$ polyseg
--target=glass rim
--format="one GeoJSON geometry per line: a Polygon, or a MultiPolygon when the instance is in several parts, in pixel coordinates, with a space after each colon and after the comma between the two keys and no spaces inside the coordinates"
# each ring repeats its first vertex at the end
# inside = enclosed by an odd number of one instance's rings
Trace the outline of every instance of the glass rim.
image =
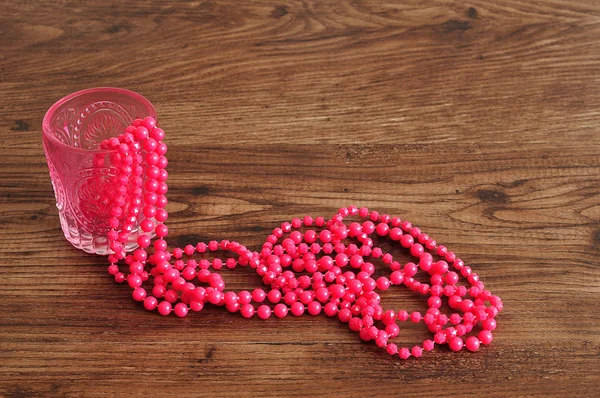
{"type": "Polygon", "coordinates": [[[88,93],[98,91],[113,92],[127,95],[134,98],[149,109],[152,117],[156,119],[157,115],[153,104],[146,98],[142,95],[133,91],[126,89],[114,87],[95,87],[81,90],[74,92],[63,97],[54,103],[45,113],[42,123],[42,135],[54,142],[54,144],[61,146],[70,151],[87,153],[94,152],[108,152],[108,150],[96,149],[87,149],[71,146],[66,144],[50,133],[51,128],[50,123],[51,117],[61,105],[75,98],[88,93]]]}

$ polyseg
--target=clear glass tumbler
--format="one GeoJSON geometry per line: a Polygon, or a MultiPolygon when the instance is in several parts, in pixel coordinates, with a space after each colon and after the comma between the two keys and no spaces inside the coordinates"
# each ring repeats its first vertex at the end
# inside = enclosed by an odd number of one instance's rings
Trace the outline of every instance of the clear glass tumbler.
{"type": "MultiPolygon", "coordinates": [[[[135,118],[148,116],[157,117],[153,105],[143,96],[128,90],[116,88],[94,88],[73,93],[59,100],[47,112],[43,120],[43,144],[58,208],[61,226],[65,237],[72,245],[89,253],[105,255],[111,253],[107,240],[109,212],[108,194],[116,187],[110,181],[117,173],[117,169],[111,165],[110,158],[111,151],[100,149],[100,144],[104,139],[120,135],[135,118]]],[[[139,224],[143,219],[141,212],[138,216],[138,222],[131,233],[129,240],[125,245],[127,252],[137,248],[137,238],[140,232],[139,224]]]]}

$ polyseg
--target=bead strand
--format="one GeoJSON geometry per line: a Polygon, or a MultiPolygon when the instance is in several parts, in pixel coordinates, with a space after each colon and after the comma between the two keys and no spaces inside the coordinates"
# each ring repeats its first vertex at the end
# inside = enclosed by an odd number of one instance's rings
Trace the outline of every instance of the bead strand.
{"type": "Polygon", "coordinates": [[[363,341],[372,341],[388,353],[404,359],[422,356],[423,352],[433,350],[436,344],[447,344],[452,351],[477,351],[481,345],[491,343],[496,325],[495,318],[503,307],[501,299],[487,290],[475,272],[453,253],[406,220],[355,206],[342,207],[331,219],[307,216],[283,223],[272,231],[258,253],[237,242],[227,240],[203,242],[169,250],[165,239],[168,235],[167,218],[167,145],[163,142],[165,134],[153,118],[135,119],[122,135],[104,141],[101,148],[111,150],[111,163],[120,170],[114,181],[117,188],[111,198],[108,240],[111,251],[108,270],[118,284],[126,281],[132,289],[132,297],[150,311],[156,310],[162,315],[174,314],[183,318],[191,311],[200,312],[207,303],[225,308],[246,318],[256,317],[265,320],[273,316],[277,317],[325,314],[347,324],[363,341]],[[382,308],[379,292],[400,284],[427,298],[428,310],[424,313],[382,308]],[[259,275],[268,290],[257,288],[252,291],[226,291],[226,282],[218,271],[224,268],[233,269],[238,266],[249,267],[259,275]],[[414,347],[401,347],[390,341],[400,334],[399,322],[424,323],[433,336],[414,347]],[[392,255],[374,244],[373,238],[386,239],[406,249],[415,260],[402,265],[392,255]],[[142,232],[137,239],[138,248],[131,254],[125,254],[125,244],[139,219],[142,232]],[[195,260],[193,256],[218,251],[230,252],[236,257],[195,260]],[[374,279],[375,267],[370,258],[381,260],[389,270],[389,275],[374,279]],[[422,283],[414,277],[419,272],[429,276],[429,283],[422,283]],[[440,310],[445,300],[453,312],[446,314],[440,310]],[[122,272],[118,264],[122,261],[129,267],[127,272],[122,272]],[[349,217],[358,217],[363,223],[344,221],[349,217]],[[482,328],[476,336],[472,331],[477,324],[482,328]],[[459,285],[461,276],[470,287],[459,285]],[[381,321],[382,328],[375,325],[381,321]]]}

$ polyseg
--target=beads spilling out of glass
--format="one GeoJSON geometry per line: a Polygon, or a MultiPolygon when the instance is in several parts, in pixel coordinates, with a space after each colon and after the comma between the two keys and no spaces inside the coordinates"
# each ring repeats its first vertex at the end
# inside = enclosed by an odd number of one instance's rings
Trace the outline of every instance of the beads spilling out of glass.
{"type": "Polygon", "coordinates": [[[114,180],[118,187],[111,203],[109,246],[114,253],[110,255],[108,271],[118,283],[126,282],[133,290],[133,299],[142,303],[146,309],[168,315],[173,312],[179,317],[185,317],[189,311],[201,311],[207,302],[247,318],[257,317],[263,319],[308,313],[315,316],[322,312],[345,323],[365,341],[374,341],[377,346],[403,359],[422,356],[423,351],[431,351],[436,344],[448,344],[452,351],[468,350],[477,351],[481,345],[491,343],[496,325],[495,318],[503,306],[501,299],[487,291],[478,275],[453,253],[409,222],[396,217],[353,206],[343,207],[329,220],[307,216],[282,223],[269,235],[260,252],[252,251],[238,242],[225,240],[199,243],[169,250],[165,239],[168,233],[166,222],[167,165],[165,135],[153,118],[135,119],[122,135],[104,141],[101,148],[113,150],[111,160],[118,168],[119,174],[114,180]],[[428,309],[425,314],[383,308],[377,290],[384,291],[394,285],[403,285],[427,298],[428,309]],[[252,291],[226,291],[226,283],[218,271],[224,267],[231,269],[239,266],[252,268],[261,277],[268,290],[258,288],[252,291]],[[424,322],[433,337],[414,347],[401,347],[391,342],[400,332],[399,322],[424,322]],[[374,236],[388,239],[407,249],[416,261],[402,264],[373,243],[374,236]],[[145,217],[141,224],[142,233],[137,240],[140,247],[131,254],[126,254],[124,247],[140,213],[145,217]],[[219,258],[194,260],[194,254],[228,250],[234,255],[224,261],[219,258]],[[389,277],[384,276],[374,279],[375,267],[368,258],[380,259],[389,269],[389,277]],[[422,283],[414,278],[419,270],[429,275],[430,283],[422,283]],[[364,219],[362,223],[344,220],[352,215],[364,219]],[[445,301],[452,311],[444,314],[440,309],[445,301]],[[122,272],[118,264],[122,259],[128,268],[128,272],[122,272]],[[457,284],[461,276],[468,282],[467,286],[457,284]],[[158,237],[153,242],[149,236],[153,233],[158,237]],[[478,333],[472,330],[479,324],[478,333]]]}

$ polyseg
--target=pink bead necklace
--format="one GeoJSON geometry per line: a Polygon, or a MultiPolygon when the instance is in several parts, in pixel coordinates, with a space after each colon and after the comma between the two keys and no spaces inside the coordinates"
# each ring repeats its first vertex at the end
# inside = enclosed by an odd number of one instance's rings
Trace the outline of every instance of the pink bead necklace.
{"type": "MultiPolygon", "coordinates": [[[[289,314],[300,316],[307,312],[314,316],[324,313],[345,323],[365,341],[372,341],[391,355],[397,355],[401,358],[420,357],[424,351],[431,351],[436,344],[448,344],[452,351],[468,350],[475,351],[493,341],[492,331],[496,328],[496,317],[503,307],[501,299],[485,289],[477,274],[453,253],[409,222],[398,218],[354,206],[343,207],[329,220],[307,216],[283,223],[269,235],[260,252],[254,252],[237,242],[228,240],[204,242],[168,250],[166,239],[167,234],[167,165],[165,135],[152,117],[133,121],[123,134],[104,141],[100,147],[112,150],[111,161],[119,171],[113,182],[119,187],[111,200],[108,239],[111,251],[108,270],[117,283],[127,282],[133,290],[133,299],[142,303],[146,309],[166,316],[173,312],[179,317],[185,317],[189,311],[201,311],[207,302],[248,318],[268,319],[272,316],[282,318],[289,314]],[[427,298],[428,309],[425,314],[382,308],[377,290],[385,291],[394,285],[403,285],[427,298]],[[268,292],[260,288],[249,291],[225,291],[225,281],[218,271],[224,267],[232,269],[238,266],[253,268],[269,288],[268,292]],[[399,335],[398,321],[423,322],[434,335],[415,347],[400,347],[388,340],[399,335]],[[373,235],[385,237],[407,249],[416,260],[402,265],[372,241],[373,235]],[[124,246],[141,213],[145,218],[139,226],[143,232],[136,240],[140,248],[127,255],[124,246]],[[192,258],[195,254],[220,251],[230,252],[238,257],[197,261],[192,258]],[[390,269],[389,277],[373,278],[375,268],[368,257],[382,260],[390,269]],[[430,284],[420,282],[414,278],[419,269],[430,275],[430,284]],[[120,271],[118,263],[121,259],[130,268],[128,273],[120,271]],[[349,216],[357,216],[365,220],[361,223],[344,221],[349,216]],[[440,309],[444,300],[454,312],[442,313],[440,309]],[[470,287],[457,285],[461,276],[466,279],[470,287]],[[476,334],[472,329],[479,324],[481,330],[476,334]],[[357,243],[345,244],[348,239],[357,243]],[[153,232],[158,239],[151,240],[153,232]]],[[[104,160],[100,154],[97,162],[104,160]]]]}

